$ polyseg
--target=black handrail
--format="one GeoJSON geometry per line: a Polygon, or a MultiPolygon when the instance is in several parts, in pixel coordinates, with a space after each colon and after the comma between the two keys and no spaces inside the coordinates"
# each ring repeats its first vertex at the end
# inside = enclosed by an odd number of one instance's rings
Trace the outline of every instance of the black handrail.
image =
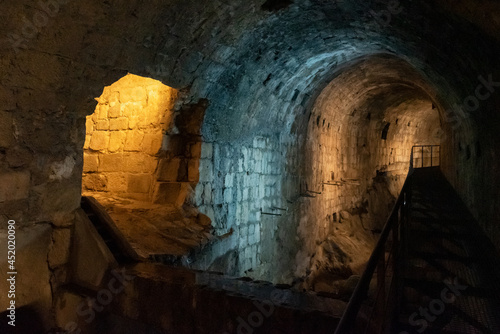
{"type": "MultiPolygon", "coordinates": [[[[394,276],[397,276],[397,273],[399,265],[398,260],[401,235],[399,232],[401,223],[407,216],[408,209],[410,202],[410,187],[411,173],[410,171],[394,207],[382,231],[381,235],[373,252],[368,262],[365,270],[352,295],[345,311],[336,329],[335,334],[346,334],[351,333],[355,330],[356,320],[363,302],[367,299],[369,287],[375,271],[378,267],[380,271],[377,276],[379,280],[378,285],[380,289],[384,289],[381,295],[385,304],[385,253],[388,239],[392,230],[393,252],[394,276]]],[[[394,289],[388,293],[397,293],[394,289]]],[[[398,279],[393,276],[393,282],[398,279]]],[[[385,322],[389,319],[381,319],[385,322]]],[[[392,317],[390,314],[385,317],[392,317]]]]}

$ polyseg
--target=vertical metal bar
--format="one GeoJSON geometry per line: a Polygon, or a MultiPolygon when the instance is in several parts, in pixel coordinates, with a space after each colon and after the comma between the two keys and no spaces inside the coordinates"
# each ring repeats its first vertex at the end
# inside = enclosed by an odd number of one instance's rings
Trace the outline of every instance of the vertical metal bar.
{"type": "Polygon", "coordinates": [[[392,287],[391,295],[390,298],[392,299],[387,302],[391,304],[390,312],[388,315],[387,320],[389,320],[388,328],[391,328],[391,324],[394,323],[396,313],[395,310],[401,310],[399,303],[400,289],[399,285],[400,279],[400,255],[401,250],[400,246],[401,238],[401,226],[404,218],[405,212],[405,199],[401,205],[400,211],[400,215],[398,215],[398,223],[394,225],[393,234],[393,253],[392,257],[393,265],[393,275],[391,283],[392,287]]]}
{"type": "Polygon", "coordinates": [[[412,162],[413,166],[417,166],[415,164],[415,160],[414,147],[412,147],[412,156],[411,154],[412,158],[412,162]]]}
{"type": "Polygon", "coordinates": [[[424,146],[422,146],[421,154],[422,156],[422,164],[421,164],[423,169],[424,165],[424,146]]]}
{"type": "Polygon", "coordinates": [[[433,167],[433,146],[431,146],[431,167],[433,167]]]}
{"type": "Polygon", "coordinates": [[[376,328],[381,328],[384,322],[385,314],[384,315],[386,296],[385,281],[386,275],[386,271],[385,250],[381,255],[378,265],[377,272],[377,286],[378,294],[377,299],[378,299],[375,303],[375,308],[376,308],[375,312],[376,316],[375,325],[376,328]]]}

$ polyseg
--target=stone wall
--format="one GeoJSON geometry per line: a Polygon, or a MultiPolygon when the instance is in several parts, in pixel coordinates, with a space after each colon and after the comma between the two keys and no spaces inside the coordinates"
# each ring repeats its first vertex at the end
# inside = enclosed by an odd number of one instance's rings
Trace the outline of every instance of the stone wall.
{"type": "Polygon", "coordinates": [[[228,235],[211,249],[209,253],[203,255],[195,266],[206,269],[210,268],[225,271],[229,268],[233,268],[232,274],[240,275],[246,272],[258,271],[263,261],[263,249],[266,244],[273,243],[275,231],[271,231],[265,216],[266,213],[283,214],[278,208],[286,208],[282,188],[282,178],[284,162],[283,150],[277,137],[256,137],[249,144],[239,145],[225,145],[218,143],[203,143],[201,153],[199,182],[195,189],[194,202],[199,210],[211,218],[217,235],[228,235]],[[227,259],[233,261],[233,263],[227,263],[227,259]]]}
{"type": "Polygon", "coordinates": [[[177,96],[176,90],[168,87],[155,80],[140,77],[133,75],[128,75],[114,84],[105,88],[103,93],[98,99],[98,104],[94,113],[87,117],[82,188],[84,192],[105,192],[113,195],[143,200],[152,200],[154,186],[157,179],[156,172],[158,166],[159,154],[163,144],[165,132],[171,124],[173,116],[173,106],[177,96]]]}
{"type": "MultiPolygon", "coordinates": [[[[144,1],[139,7],[135,2],[71,1],[54,1],[50,7],[24,0],[2,2],[0,29],[6,35],[0,41],[0,87],[0,215],[3,229],[7,219],[16,219],[25,230],[20,238],[47,246],[38,225],[48,226],[58,248],[64,248],[74,220],[74,212],[80,204],[86,117],[97,107],[94,98],[102,93],[102,88],[115,82],[129,72],[157,79],[172,87],[189,90],[189,103],[197,103],[201,98],[211,101],[203,122],[203,141],[239,150],[243,147],[252,148],[254,136],[271,137],[281,131],[281,140],[273,140],[283,156],[282,194],[300,194],[300,175],[314,175],[288,171],[289,159],[306,159],[299,147],[305,143],[309,124],[307,104],[346,68],[363,58],[381,54],[392,54],[408,63],[407,67],[396,67],[405,84],[416,81],[436,103],[444,122],[446,110],[475,92],[479,76],[492,73],[494,82],[500,79],[498,64],[499,45],[496,32],[499,20],[485,20],[479,4],[457,10],[454,1],[418,2],[401,3],[404,11],[391,17],[390,24],[381,26],[370,13],[379,13],[387,9],[384,3],[360,1],[313,1],[295,2],[286,8],[274,12],[261,8],[263,1],[211,1],[175,0],[167,6],[160,0],[144,1]]],[[[443,161],[446,174],[496,243],[500,238],[498,196],[499,142],[498,93],[491,98],[455,130],[447,129],[447,140],[443,142],[443,161]]],[[[275,248],[264,255],[276,258],[268,267],[294,267],[278,255],[293,259],[302,245],[296,233],[301,211],[293,205],[279,220],[269,217],[261,218],[261,237],[266,226],[277,226],[275,248]]],[[[59,269],[47,274],[47,256],[31,257],[39,270],[24,276],[19,283],[27,290],[34,282],[42,286],[64,282],[64,257],[51,257],[59,269]]],[[[396,95],[412,100],[416,95],[409,90],[400,94],[396,86],[385,86],[374,80],[374,86],[387,87],[376,99],[383,102],[396,95]]],[[[370,95],[370,90],[361,90],[350,96],[362,104],[370,95]]],[[[185,145],[181,145],[183,161],[191,161],[185,145]]],[[[487,9],[488,15],[498,16],[497,5],[487,9]]],[[[351,81],[363,82],[365,78],[362,71],[351,81]]],[[[182,181],[181,188],[188,192],[192,183],[182,181]]],[[[51,305],[50,296],[43,295],[45,305],[51,305]]],[[[381,77],[391,69],[379,68],[381,77]]],[[[28,305],[32,300],[19,300],[20,305],[28,305]]],[[[189,168],[184,162],[180,162],[182,172],[189,168]]],[[[220,186],[225,176],[216,174],[220,186]]],[[[237,242],[229,237],[220,242],[237,242]]],[[[387,63],[383,58],[373,65],[387,63]]],[[[343,126],[357,125],[339,121],[343,126]]],[[[356,145],[345,142],[352,150],[356,145]]]]}

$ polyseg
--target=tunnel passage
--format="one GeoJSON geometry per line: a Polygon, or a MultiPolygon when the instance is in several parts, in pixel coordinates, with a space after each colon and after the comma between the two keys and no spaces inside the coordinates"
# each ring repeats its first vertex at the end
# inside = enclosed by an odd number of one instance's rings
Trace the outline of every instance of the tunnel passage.
{"type": "Polygon", "coordinates": [[[430,88],[421,81],[419,74],[400,58],[384,55],[375,55],[356,61],[345,68],[322,91],[314,103],[309,118],[304,154],[308,163],[304,165],[304,176],[300,186],[314,196],[304,202],[299,230],[305,241],[304,249],[309,249],[309,253],[299,253],[298,261],[304,261],[302,270],[307,276],[304,287],[331,292],[342,290],[337,284],[330,285],[331,281],[348,279],[353,275],[361,274],[409,171],[412,146],[422,144],[440,144],[442,135],[439,113],[432,99],[424,89],[430,88]]]}
{"type": "MultiPolygon", "coordinates": [[[[446,108],[464,101],[480,83],[478,76],[499,81],[497,22],[483,18],[498,16],[498,6],[490,7],[483,1],[461,1],[471,6],[455,6],[454,1],[401,2],[402,12],[392,16],[390,25],[380,26],[373,14],[387,13],[387,5],[377,1],[211,1],[177,0],[168,3],[157,1],[111,5],[108,1],[90,1],[66,3],[18,47],[2,38],[2,99],[0,152],[1,176],[0,203],[2,214],[19,220],[25,228],[21,237],[30,241],[19,269],[26,268],[19,287],[28,292],[19,296],[19,307],[43,298],[43,313],[53,319],[53,297],[65,279],[64,273],[71,263],[68,253],[75,240],[71,237],[80,201],[85,119],[95,108],[94,97],[101,95],[103,89],[129,72],[151,77],[178,89],[190,87],[188,103],[195,104],[202,99],[211,101],[203,125],[199,183],[195,186],[193,199],[198,209],[210,217],[219,236],[235,231],[210,251],[198,267],[250,275],[275,282],[293,283],[295,279],[304,277],[311,266],[311,258],[324,239],[328,214],[337,225],[344,224],[358,202],[336,208],[334,203],[317,219],[300,219],[313,216],[302,203],[320,201],[326,194],[315,181],[350,182],[340,187],[355,189],[362,198],[361,176],[346,176],[352,168],[333,170],[327,166],[315,174],[304,170],[303,164],[322,165],[315,161],[308,161],[303,151],[308,139],[315,135],[306,129],[314,124],[332,128],[339,124],[315,114],[309,122],[310,104],[344,64],[359,57],[383,52],[396,55],[410,64],[435,88],[425,91],[446,108]],[[303,188],[322,193],[301,197],[303,188]],[[286,6],[261,7],[265,4],[290,4],[286,6]],[[45,292],[32,293],[32,286],[45,292]]],[[[458,127],[448,132],[448,142],[443,145],[443,170],[495,243],[500,245],[498,192],[500,181],[498,153],[499,98],[496,91],[458,127]]],[[[41,15],[40,6],[21,1],[3,1],[1,26],[7,37],[22,36],[25,25],[41,15]]],[[[359,120],[376,119],[374,132],[367,132],[383,150],[391,146],[392,137],[403,123],[402,118],[377,119],[375,113],[360,112],[359,120]]],[[[179,163],[182,181],[164,182],[167,186],[188,188],[194,186],[185,177],[187,150],[184,145],[179,163]]],[[[348,122],[342,122],[343,152],[359,150],[357,143],[347,144],[348,122]]],[[[373,167],[367,171],[391,177],[391,173],[376,167],[387,164],[370,152],[373,167]]],[[[172,220],[184,226],[181,217],[172,220]]]]}
{"type": "MultiPolygon", "coordinates": [[[[352,285],[363,269],[409,170],[411,147],[417,144],[441,144],[441,119],[433,88],[412,65],[402,59],[388,54],[375,54],[347,61],[310,87],[310,91],[290,92],[293,103],[281,105],[282,101],[271,98],[266,119],[256,116],[260,102],[242,112],[237,120],[223,113],[220,122],[234,122],[229,129],[238,128],[247,121],[263,129],[270,131],[256,131],[254,137],[233,135],[229,141],[224,140],[228,133],[224,128],[204,127],[204,139],[210,139],[211,155],[204,155],[200,164],[201,177],[195,192],[195,203],[200,211],[213,218],[214,229],[222,234],[234,231],[221,245],[203,254],[191,265],[196,268],[214,270],[294,285],[296,288],[338,293],[340,285],[352,285]],[[285,123],[270,120],[287,119],[285,123]],[[303,101],[308,94],[309,101],[303,101]]],[[[262,98],[276,91],[268,90],[270,78],[256,94],[262,98]]],[[[219,119],[211,113],[204,122],[213,123],[219,119]]],[[[313,76],[318,70],[311,70],[313,76]]]]}

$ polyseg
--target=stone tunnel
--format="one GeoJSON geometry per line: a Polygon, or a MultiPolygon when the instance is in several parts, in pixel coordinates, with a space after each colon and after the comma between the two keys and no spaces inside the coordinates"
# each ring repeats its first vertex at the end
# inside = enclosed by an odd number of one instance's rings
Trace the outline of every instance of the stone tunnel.
{"type": "Polygon", "coordinates": [[[413,167],[426,164],[437,166],[470,218],[492,247],[486,257],[496,261],[500,247],[500,130],[500,64],[500,5],[492,0],[381,1],[305,0],[196,1],[190,0],[114,1],[6,0],[1,5],[0,174],[0,305],[2,333],[333,333],[360,280],[413,167]],[[265,316],[257,321],[250,316],[257,308],[265,316]],[[125,286],[120,291],[112,285],[118,280],[125,286]],[[423,146],[435,148],[424,156],[423,146]]]}

